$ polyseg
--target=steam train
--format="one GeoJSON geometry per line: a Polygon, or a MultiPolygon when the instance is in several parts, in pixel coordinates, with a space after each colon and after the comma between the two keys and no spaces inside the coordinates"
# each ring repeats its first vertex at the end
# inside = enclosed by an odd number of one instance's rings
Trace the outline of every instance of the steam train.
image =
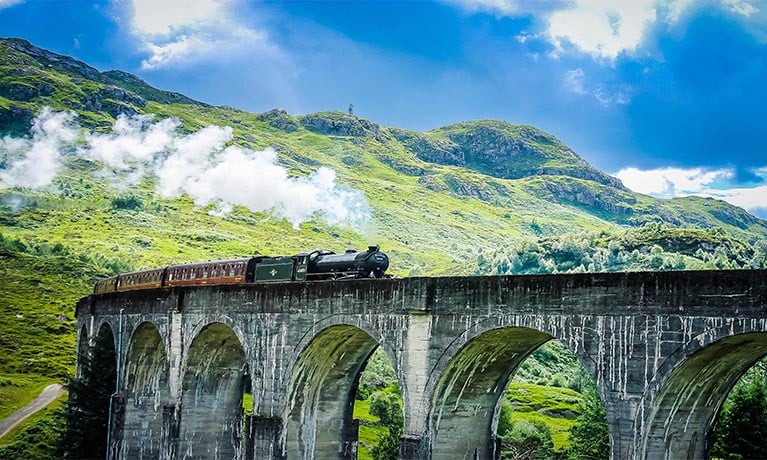
{"type": "Polygon", "coordinates": [[[351,249],[342,254],[336,254],[330,251],[320,250],[288,256],[273,257],[259,256],[247,258],[176,265],[122,274],[98,281],[94,287],[94,294],[98,294],[165,287],[237,284],[363,278],[384,278],[389,265],[388,256],[379,250],[379,246],[369,246],[366,252],[361,252],[351,249]]]}

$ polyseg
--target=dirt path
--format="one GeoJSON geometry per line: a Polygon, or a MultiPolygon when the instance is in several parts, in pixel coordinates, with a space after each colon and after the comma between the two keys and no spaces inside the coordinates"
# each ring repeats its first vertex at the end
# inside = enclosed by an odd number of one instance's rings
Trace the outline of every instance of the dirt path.
{"type": "Polygon", "coordinates": [[[44,388],[40,394],[31,402],[4,419],[0,420],[0,439],[25,419],[45,407],[65,392],[61,384],[53,384],[44,388]]]}

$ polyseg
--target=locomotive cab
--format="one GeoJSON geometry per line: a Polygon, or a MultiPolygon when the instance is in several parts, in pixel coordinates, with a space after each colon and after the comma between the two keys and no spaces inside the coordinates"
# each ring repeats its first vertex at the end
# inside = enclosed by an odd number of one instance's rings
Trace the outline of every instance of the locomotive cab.
{"type": "Polygon", "coordinates": [[[307,268],[309,260],[309,253],[301,253],[293,256],[294,262],[294,267],[293,280],[298,281],[302,281],[306,280],[307,276],[307,268]]]}

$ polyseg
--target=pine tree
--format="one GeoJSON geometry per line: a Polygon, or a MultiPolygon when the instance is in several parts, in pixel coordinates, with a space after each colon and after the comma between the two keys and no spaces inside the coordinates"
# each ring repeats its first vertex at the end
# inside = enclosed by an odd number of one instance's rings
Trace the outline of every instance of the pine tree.
{"type": "Polygon", "coordinates": [[[68,386],[70,395],[67,410],[67,430],[62,440],[62,447],[66,458],[80,459],[105,458],[107,447],[107,432],[109,420],[109,410],[110,398],[115,389],[116,375],[116,356],[113,335],[110,332],[99,334],[90,353],[78,357],[81,371],[80,375],[70,380],[68,386]]]}

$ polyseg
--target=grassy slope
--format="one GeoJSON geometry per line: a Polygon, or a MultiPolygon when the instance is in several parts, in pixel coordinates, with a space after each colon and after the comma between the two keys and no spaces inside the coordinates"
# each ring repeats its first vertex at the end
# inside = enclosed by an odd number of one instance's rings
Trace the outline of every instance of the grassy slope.
{"type": "Polygon", "coordinates": [[[56,379],[53,379],[38,375],[25,373],[26,374],[6,374],[0,378],[0,419],[7,417],[18,409],[28,404],[48,385],[52,383],[56,383],[56,379]]]}
{"type": "Polygon", "coordinates": [[[370,399],[364,400],[355,400],[353,418],[361,421],[359,426],[358,437],[358,460],[368,460],[372,459],[371,447],[377,445],[381,437],[386,435],[387,427],[374,425],[380,421],[379,418],[370,414],[370,399]]]}
{"type": "Polygon", "coordinates": [[[578,405],[582,399],[581,394],[570,389],[515,382],[509,385],[506,394],[506,400],[513,408],[512,421],[522,420],[530,423],[539,422],[548,426],[551,432],[555,450],[565,450],[569,445],[569,430],[575,423],[575,419],[581,414],[578,405]]]}

